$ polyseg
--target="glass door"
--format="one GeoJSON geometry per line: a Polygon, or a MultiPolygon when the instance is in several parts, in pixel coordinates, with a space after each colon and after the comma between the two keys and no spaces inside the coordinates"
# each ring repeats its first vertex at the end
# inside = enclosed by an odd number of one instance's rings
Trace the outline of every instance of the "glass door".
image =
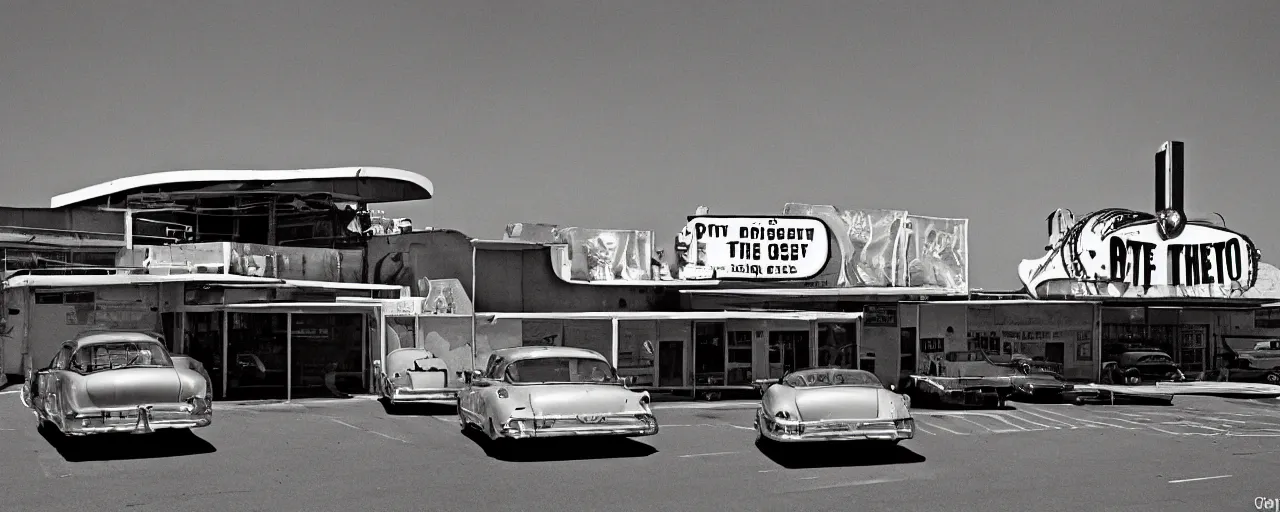
{"type": "Polygon", "coordinates": [[[818,331],[818,366],[825,367],[835,367],[855,370],[858,366],[857,355],[857,323],[844,323],[824,322],[819,324],[818,331]]]}
{"type": "Polygon", "coordinates": [[[752,374],[753,336],[751,331],[729,331],[728,336],[727,373],[727,385],[751,385],[753,378],[752,374]]]}
{"type": "Polygon", "coordinates": [[[694,356],[695,374],[695,386],[724,386],[726,381],[727,344],[725,338],[725,332],[726,328],[724,322],[695,322],[694,326],[695,350],[694,356]]]}
{"type": "Polygon", "coordinates": [[[769,336],[769,378],[780,378],[787,372],[810,367],[809,340],[809,331],[770,331],[769,336]]]}
{"type": "Polygon", "coordinates": [[[366,388],[364,366],[364,315],[357,313],[329,314],[306,314],[294,313],[292,317],[292,379],[290,383],[293,398],[317,397],[342,397],[363,392],[366,388]]]}
{"type": "Polygon", "coordinates": [[[283,313],[229,313],[227,385],[227,397],[235,399],[287,399],[286,379],[288,359],[287,354],[287,315],[283,313]]]}
{"type": "Polygon", "coordinates": [[[186,325],[182,333],[185,353],[203,365],[211,377],[215,398],[224,398],[222,385],[223,379],[222,360],[223,338],[222,331],[223,323],[223,312],[187,312],[186,317],[186,325]]]}

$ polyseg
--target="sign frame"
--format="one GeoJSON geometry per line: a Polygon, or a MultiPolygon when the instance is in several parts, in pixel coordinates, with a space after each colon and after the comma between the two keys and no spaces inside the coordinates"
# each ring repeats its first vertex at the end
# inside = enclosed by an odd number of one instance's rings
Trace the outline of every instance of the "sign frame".
{"type": "MultiPolygon", "coordinates": [[[[826,254],[820,266],[812,274],[780,275],[776,277],[765,274],[761,274],[754,276],[715,276],[710,279],[725,281],[766,282],[803,281],[810,280],[822,275],[830,264],[832,257],[832,229],[826,222],[816,216],[802,215],[741,215],[708,214],[704,215],[691,215],[687,217],[684,229],[688,228],[696,219],[730,219],[789,220],[796,219],[816,222],[822,226],[826,237],[826,254]]],[[[694,238],[693,243],[689,250],[696,254],[697,249],[696,244],[698,239],[694,238]]]]}

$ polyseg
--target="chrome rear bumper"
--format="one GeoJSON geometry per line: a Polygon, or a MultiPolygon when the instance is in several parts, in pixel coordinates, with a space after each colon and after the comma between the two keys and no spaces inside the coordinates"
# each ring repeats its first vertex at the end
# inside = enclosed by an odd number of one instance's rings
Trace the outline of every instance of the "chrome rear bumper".
{"type": "Polygon", "coordinates": [[[185,429],[206,427],[212,423],[212,403],[207,401],[202,404],[148,405],[134,407],[99,409],[68,414],[63,420],[62,433],[69,435],[83,435],[113,433],[126,433],[143,434],[165,429],[185,429]]]}
{"type": "Polygon", "coordinates": [[[438,401],[456,401],[460,390],[452,388],[418,389],[400,387],[393,389],[387,398],[391,404],[410,403],[438,401]]]}
{"type": "Polygon", "coordinates": [[[764,418],[758,412],[756,422],[756,429],[767,439],[779,442],[811,442],[834,441],[874,440],[883,441],[899,441],[913,438],[916,430],[914,419],[884,419],[868,420],[862,419],[840,420],[806,421],[785,420],[777,418],[764,418]]]}
{"type": "Polygon", "coordinates": [[[501,437],[515,439],[600,436],[627,437],[638,437],[656,435],[659,429],[656,419],[652,414],[642,413],[625,413],[627,414],[538,416],[533,418],[513,418],[498,432],[501,437]]]}

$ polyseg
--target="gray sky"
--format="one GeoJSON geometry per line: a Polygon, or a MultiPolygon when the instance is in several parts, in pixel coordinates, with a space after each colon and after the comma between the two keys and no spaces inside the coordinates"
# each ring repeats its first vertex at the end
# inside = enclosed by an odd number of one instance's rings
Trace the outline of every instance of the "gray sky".
{"type": "Polygon", "coordinates": [[[1276,199],[1280,186],[1280,1],[1234,1],[725,1],[321,1],[0,0],[0,203],[44,207],[52,195],[127,175],[186,168],[287,168],[378,164],[416,171],[434,180],[439,198],[387,209],[424,225],[458,228],[477,238],[499,238],[507,221],[530,221],[603,228],[651,229],[666,244],[700,203],[716,213],[775,213],[788,201],[868,208],[900,208],[924,215],[969,217],[972,283],[983,288],[1015,288],[1017,261],[1043,255],[1046,216],[1053,207],[1070,207],[1078,214],[1104,207],[1153,208],[1152,155],[1166,138],[1186,141],[1188,210],[1221,212],[1231,227],[1251,235],[1269,261],[1280,247],[1276,199]]]}

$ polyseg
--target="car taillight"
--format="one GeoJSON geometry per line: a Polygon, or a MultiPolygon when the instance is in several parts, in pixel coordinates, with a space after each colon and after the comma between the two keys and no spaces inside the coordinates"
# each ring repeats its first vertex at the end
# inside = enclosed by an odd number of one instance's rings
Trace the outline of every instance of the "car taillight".
{"type": "Polygon", "coordinates": [[[498,398],[500,398],[504,399],[509,398],[509,393],[507,389],[505,388],[502,388],[498,389],[497,394],[498,398]]]}
{"type": "Polygon", "coordinates": [[[647,395],[642,395],[640,398],[639,402],[641,406],[645,408],[649,408],[650,406],[650,397],[647,395]]]}

